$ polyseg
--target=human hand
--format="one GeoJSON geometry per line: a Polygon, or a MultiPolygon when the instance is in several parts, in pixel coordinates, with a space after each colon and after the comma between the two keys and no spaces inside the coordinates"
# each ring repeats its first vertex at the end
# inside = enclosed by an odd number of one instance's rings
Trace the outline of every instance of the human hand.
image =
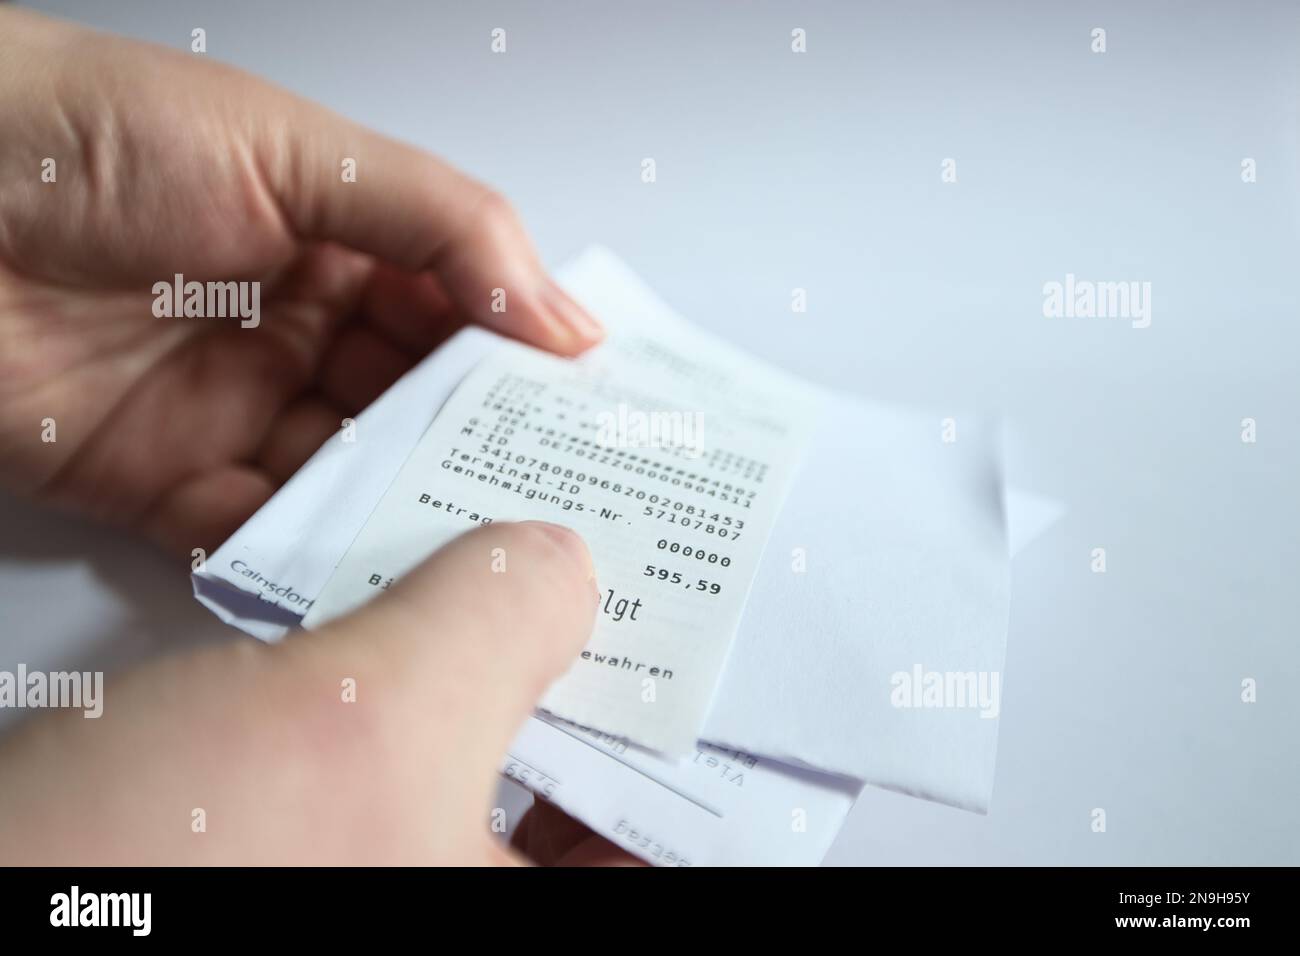
{"type": "MultiPolygon", "coordinates": [[[[566,669],[589,635],[598,599],[590,555],[576,533],[544,522],[491,525],[458,538],[358,612],[273,646],[244,641],[162,659],[109,684],[98,720],[71,709],[34,718],[0,742],[0,858],[5,864],[514,864],[523,859],[490,838],[489,814],[500,758],[546,686],[566,669]],[[505,549],[508,571],[494,572],[494,549],[505,549]]],[[[548,807],[521,825],[519,845],[544,863],[635,863],[631,857],[548,807]]]]}
{"type": "Polygon", "coordinates": [[[500,196],[420,150],[392,141],[262,81],[216,62],[90,31],[5,6],[0,11],[0,261],[0,486],[141,531],[177,553],[212,549],[248,518],[327,438],[458,325],[474,320],[560,354],[575,354],[599,340],[600,327],[546,276],[517,218],[500,196]],[[186,281],[260,282],[260,322],[245,329],[237,318],[156,318],[154,285],[178,274],[186,281]],[[355,182],[344,181],[346,159],[355,159],[355,182]],[[53,160],[54,182],[44,182],[46,160],[53,160]],[[41,440],[51,419],[55,442],[41,440]]]}

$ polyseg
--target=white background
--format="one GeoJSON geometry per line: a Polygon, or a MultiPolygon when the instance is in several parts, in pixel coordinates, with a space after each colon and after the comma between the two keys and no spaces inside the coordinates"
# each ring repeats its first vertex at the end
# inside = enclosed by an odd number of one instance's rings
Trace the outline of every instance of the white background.
{"type": "MultiPolygon", "coordinates": [[[[1297,382],[1297,76],[1300,6],[1290,3],[901,4],[673,3],[115,2],[32,4],[95,25],[188,50],[191,28],[206,28],[209,55],[244,66],[387,132],[433,149],[510,194],[551,265],[594,240],[609,244],[679,311],[765,357],[827,385],[934,408],[937,418],[968,407],[1004,411],[1023,439],[1012,470],[1028,488],[1063,499],[1069,515],[1016,562],[994,806],[986,818],[868,789],[827,860],[831,863],[1298,863],[1300,603],[1300,386],[1297,382]],[[1138,330],[1121,320],[1044,318],[1041,286],[1070,272],[1082,278],[1152,282],[1152,326],[1138,330]],[[508,53],[489,53],[492,28],[507,29],[508,53]],[[808,313],[790,313],[792,288],[807,288],[808,313]],[[1258,420],[1258,443],[1240,442],[1242,418],[1258,420]],[[808,53],[790,53],[792,28],[807,30],[808,53]],[[1107,53],[1090,52],[1092,27],[1107,29],[1107,53]],[[1106,548],[1108,572],[1090,573],[1092,548],[1106,548]],[[1090,832],[1091,808],[1107,810],[1107,833],[1090,832]],[[956,159],[958,183],[940,183],[940,162],[956,159]],[[1244,677],[1258,681],[1258,703],[1240,702],[1244,677]],[[658,182],[639,181],[644,157],[657,160],[658,182]],[[1241,182],[1242,158],[1256,159],[1258,183],[1241,182]]],[[[162,649],[230,636],[190,599],[186,568],[104,530],[0,501],[0,666],[116,668],[162,649]]]]}

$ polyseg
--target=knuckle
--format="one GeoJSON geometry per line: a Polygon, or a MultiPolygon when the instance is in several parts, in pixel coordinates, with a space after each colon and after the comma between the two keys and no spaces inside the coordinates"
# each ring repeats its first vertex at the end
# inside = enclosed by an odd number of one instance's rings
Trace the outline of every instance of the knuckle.
{"type": "Polygon", "coordinates": [[[490,225],[503,224],[513,224],[518,222],[518,217],[513,205],[504,194],[490,187],[481,185],[482,193],[477,205],[481,219],[490,225]]]}
{"type": "Polygon", "coordinates": [[[503,194],[484,185],[482,195],[476,204],[475,225],[483,234],[493,240],[502,242],[514,240],[522,231],[521,221],[511,201],[503,194]]]}

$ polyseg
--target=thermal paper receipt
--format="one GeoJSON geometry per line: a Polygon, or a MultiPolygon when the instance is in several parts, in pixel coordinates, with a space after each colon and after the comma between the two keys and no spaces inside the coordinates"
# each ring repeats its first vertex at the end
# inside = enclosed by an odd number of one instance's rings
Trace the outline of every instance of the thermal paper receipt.
{"type": "MultiPolygon", "coordinates": [[[[819,397],[811,387],[694,329],[674,327],[619,335],[577,360],[565,360],[508,340],[467,375],[429,426],[304,619],[308,628],[355,608],[453,538],[481,524],[534,519],[564,524],[579,532],[591,548],[601,594],[593,632],[585,649],[541,702],[542,710],[672,756],[693,749],[771,526],[799,461],[819,397]]],[[[493,570],[510,573],[509,554],[493,556],[493,570]]]]}

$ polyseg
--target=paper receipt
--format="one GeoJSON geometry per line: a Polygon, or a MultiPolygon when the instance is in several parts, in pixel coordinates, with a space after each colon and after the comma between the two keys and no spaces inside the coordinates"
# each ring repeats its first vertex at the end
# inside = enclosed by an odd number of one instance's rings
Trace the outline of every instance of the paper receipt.
{"type": "Polygon", "coordinates": [[[303,621],[308,628],[359,606],[449,540],[483,523],[536,519],[565,524],[583,535],[593,556],[601,596],[593,632],[584,651],[541,702],[543,710],[669,755],[682,755],[694,747],[767,537],[802,453],[819,396],[807,386],[699,332],[675,327],[653,335],[617,335],[580,359],[566,360],[508,341],[470,372],[433,420],[303,621]]]}

